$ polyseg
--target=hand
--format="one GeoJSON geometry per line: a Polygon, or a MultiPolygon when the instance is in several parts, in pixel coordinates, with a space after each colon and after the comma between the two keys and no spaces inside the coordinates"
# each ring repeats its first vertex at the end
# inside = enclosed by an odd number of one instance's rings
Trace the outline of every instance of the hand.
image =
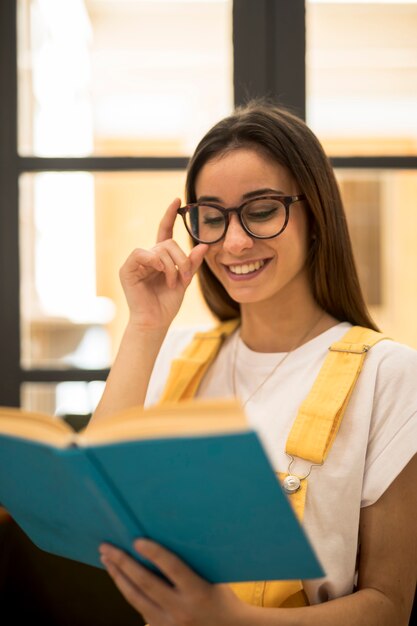
{"type": "Polygon", "coordinates": [[[139,564],[124,552],[108,544],[100,545],[101,560],[118,588],[130,604],[140,613],[150,626],[235,626],[246,623],[244,617],[247,606],[225,585],[214,585],[201,578],[174,554],[161,546],[149,540],[139,539],[134,544],[135,549],[144,557],[156,565],[172,584],[172,586],[146,568],[139,564]]]}
{"type": "Polygon", "coordinates": [[[189,285],[193,276],[201,264],[209,246],[205,244],[200,244],[194,247],[188,256],[172,238],[174,224],[180,204],[180,200],[176,199],[169,206],[159,226],[156,245],[151,250],[137,249],[132,252],[120,270],[120,278],[130,310],[130,318],[132,322],[143,328],[167,328],[171,323],[180,308],[186,289],[189,285]]]}

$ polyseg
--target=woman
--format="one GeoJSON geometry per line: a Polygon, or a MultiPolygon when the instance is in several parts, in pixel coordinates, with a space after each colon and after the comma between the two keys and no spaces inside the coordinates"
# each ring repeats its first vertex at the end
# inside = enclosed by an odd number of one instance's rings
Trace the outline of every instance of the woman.
{"type": "Polygon", "coordinates": [[[174,199],[161,222],[156,246],[150,250],[135,249],[119,272],[131,315],[94,420],[132,405],[173,398],[170,384],[163,390],[171,362],[192,339],[185,333],[167,333],[194,274],[198,273],[204,297],[219,320],[236,319],[219,338],[218,350],[198,380],[196,395],[206,397],[239,396],[251,423],[261,437],[276,470],[309,479],[309,491],[305,502],[304,525],[326,571],[326,578],[301,583],[306,606],[277,601],[249,603],[239,589],[206,583],[169,551],[149,541],[139,540],[135,548],[160,568],[172,582],[172,587],[111,546],[101,546],[103,563],[126,599],[154,626],[177,625],[312,624],[407,625],[416,582],[416,489],[417,395],[415,391],[417,352],[373,333],[377,345],[365,345],[366,359],[353,391],[347,395],[345,415],[336,436],[319,467],[296,452],[292,472],[286,452],[296,414],[318,378],[330,346],[340,345],[354,325],[376,330],[363,301],[355,268],[343,210],[334,174],[318,141],[302,121],[280,108],[254,102],[217,124],[201,141],[188,167],[186,208],[174,199]],[[196,245],[188,256],[172,238],[173,226],[179,212],[196,245]]]}

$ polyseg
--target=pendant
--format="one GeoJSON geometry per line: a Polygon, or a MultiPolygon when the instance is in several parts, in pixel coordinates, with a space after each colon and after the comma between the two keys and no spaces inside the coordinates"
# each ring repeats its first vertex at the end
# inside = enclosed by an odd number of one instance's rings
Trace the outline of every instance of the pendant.
{"type": "Polygon", "coordinates": [[[290,494],[294,493],[300,489],[301,485],[301,481],[297,476],[293,475],[289,475],[284,479],[283,483],[283,487],[284,491],[288,494],[290,494]]]}

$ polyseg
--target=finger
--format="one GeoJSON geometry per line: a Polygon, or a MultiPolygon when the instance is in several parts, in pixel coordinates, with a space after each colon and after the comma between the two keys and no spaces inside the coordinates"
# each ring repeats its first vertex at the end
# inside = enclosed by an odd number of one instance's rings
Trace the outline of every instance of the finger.
{"type": "Polygon", "coordinates": [[[171,239],[173,235],[173,229],[174,225],[177,215],[177,209],[180,208],[181,203],[180,198],[176,198],[168,207],[161,221],[158,229],[157,238],[157,244],[168,239],[171,239]]]}
{"type": "Polygon", "coordinates": [[[126,553],[110,545],[107,544],[100,546],[101,559],[106,568],[109,566],[114,566],[116,575],[118,575],[120,581],[132,587],[133,591],[137,589],[156,605],[162,606],[171,605],[175,595],[173,587],[148,569],[140,564],[126,553]]]}
{"type": "Polygon", "coordinates": [[[187,588],[196,591],[200,588],[209,584],[199,576],[187,565],[173,553],[162,546],[161,545],[147,539],[139,539],[134,542],[135,549],[143,556],[156,565],[161,572],[177,587],[181,589],[187,588]]]}
{"type": "Polygon", "coordinates": [[[191,261],[189,257],[175,241],[171,239],[164,242],[164,248],[169,251],[169,253],[182,278],[185,283],[191,279],[193,274],[191,261]]]}
{"type": "Polygon", "coordinates": [[[129,256],[121,268],[119,273],[121,278],[125,277],[128,279],[133,279],[135,283],[137,279],[143,278],[143,269],[150,268],[159,271],[163,271],[164,267],[155,251],[150,251],[142,249],[135,249],[129,256]]]}
{"type": "Polygon", "coordinates": [[[121,593],[130,604],[143,616],[149,621],[158,613],[160,612],[159,606],[156,604],[131,581],[117,565],[110,561],[106,557],[102,557],[101,559],[108,573],[121,593]]]}
{"type": "Polygon", "coordinates": [[[168,250],[162,248],[159,253],[159,257],[164,267],[164,271],[166,276],[166,281],[168,288],[174,289],[176,287],[178,275],[178,270],[175,263],[168,250]]]}

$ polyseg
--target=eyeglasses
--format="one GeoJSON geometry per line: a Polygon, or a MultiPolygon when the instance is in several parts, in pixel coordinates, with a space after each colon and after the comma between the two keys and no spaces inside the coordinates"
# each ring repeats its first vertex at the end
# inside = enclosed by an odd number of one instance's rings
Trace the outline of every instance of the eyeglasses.
{"type": "Polygon", "coordinates": [[[267,195],[254,198],[246,201],[238,207],[226,209],[219,205],[210,202],[192,203],[178,209],[177,213],[182,216],[186,228],[193,240],[199,243],[213,244],[221,240],[225,235],[230,222],[230,215],[236,212],[243,230],[252,237],[258,239],[268,239],[276,237],[284,231],[288,223],[290,205],[305,199],[305,194],[291,196],[267,195]]]}

